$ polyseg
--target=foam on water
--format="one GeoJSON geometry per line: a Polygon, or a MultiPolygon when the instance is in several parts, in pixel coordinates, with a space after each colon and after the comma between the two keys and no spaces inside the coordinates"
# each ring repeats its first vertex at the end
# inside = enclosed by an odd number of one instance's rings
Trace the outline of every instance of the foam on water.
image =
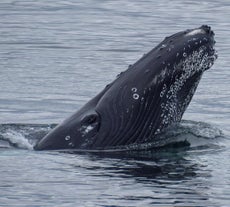
{"type": "Polygon", "coordinates": [[[0,141],[2,141],[1,148],[7,148],[12,147],[22,149],[27,149],[31,150],[37,141],[39,140],[49,132],[52,128],[56,126],[56,124],[52,125],[40,124],[4,124],[0,125],[0,141]]]}
{"type": "Polygon", "coordinates": [[[11,130],[10,128],[9,130],[2,134],[1,135],[5,141],[8,141],[10,145],[14,146],[21,149],[27,149],[32,150],[33,148],[33,146],[25,136],[19,132],[11,130]]]}

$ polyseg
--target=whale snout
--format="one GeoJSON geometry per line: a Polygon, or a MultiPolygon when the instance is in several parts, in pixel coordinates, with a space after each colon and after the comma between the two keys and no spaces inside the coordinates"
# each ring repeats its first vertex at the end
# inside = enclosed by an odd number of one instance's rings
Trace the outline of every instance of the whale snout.
{"type": "Polygon", "coordinates": [[[214,32],[212,31],[210,26],[206,25],[202,25],[200,28],[207,34],[214,35],[214,32]]]}
{"type": "Polygon", "coordinates": [[[68,143],[72,143],[71,141],[71,137],[66,131],[66,129],[61,126],[58,126],[52,130],[44,137],[39,141],[36,144],[33,148],[35,149],[33,150],[53,150],[69,148],[72,146],[68,143]]]}
{"type": "Polygon", "coordinates": [[[198,34],[205,34],[214,35],[214,32],[212,31],[210,26],[206,25],[202,25],[201,27],[189,30],[187,30],[186,35],[186,36],[190,36],[198,34]]]}

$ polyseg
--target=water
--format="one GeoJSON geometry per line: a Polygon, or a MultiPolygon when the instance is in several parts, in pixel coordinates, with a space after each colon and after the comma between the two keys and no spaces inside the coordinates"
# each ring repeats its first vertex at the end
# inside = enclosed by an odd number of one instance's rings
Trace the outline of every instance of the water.
{"type": "Polygon", "coordinates": [[[230,180],[229,148],[230,126],[230,75],[229,68],[230,42],[229,38],[230,26],[230,3],[223,0],[206,0],[201,2],[174,0],[151,1],[147,0],[138,2],[129,0],[117,1],[87,0],[69,1],[33,1],[26,0],[22,1],[2,0],[0,4],[0,113],[0,175],[0,206],[130,206],[230,206],[230,180]],[[205,73],[194,97],[184,116],[185,121],[169,136],[173,139],[187,138],[190,142],[190,146],[182,143],[182,147],[173,146],[157,150],[142,152],[92,153],[35,152],[31,149],[34,142],[50,130],[54,123],[58,123],[78,109],[88,100],[100,91],[122,71],[159,43],[164,37],[185,29],[198,27],[203,24],[209,24],[215,32],[219,57],[212,68],[205,73]]]}

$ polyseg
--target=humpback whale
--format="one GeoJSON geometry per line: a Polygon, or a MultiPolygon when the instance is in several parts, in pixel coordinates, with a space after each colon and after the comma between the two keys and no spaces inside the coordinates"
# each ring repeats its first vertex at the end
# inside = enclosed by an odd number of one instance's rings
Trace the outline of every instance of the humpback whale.
{"type": "Polygon", "coordinates": [[[134,144],[153,143],[156,136],[169,126],[180,121],[194,94],[203,73],[212,66],[217,57],[217,53],[214,48],[215,42],[214,37],[214,33],[209,26],[205,25],[198,28],[182,31],[165,38],[162,42],[125,71],[120,73],[114,81],[106,86],[102,91],[71,116],[58,125],[52,130],[34,146],[34,150],[52,150],[69,149],[92,150],[99,150],[112,149],[134,144]]]}

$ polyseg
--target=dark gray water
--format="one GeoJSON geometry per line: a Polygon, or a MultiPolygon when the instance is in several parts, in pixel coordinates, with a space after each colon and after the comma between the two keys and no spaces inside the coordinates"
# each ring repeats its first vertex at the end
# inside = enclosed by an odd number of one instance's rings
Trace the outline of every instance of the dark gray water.
{"type": "Polygon", "coordinates": [[[230,58],[230,3],[224,0],[184,1],[180,0],[144,1],[106,1],[102,0],[26,1],[1,0],[0,5],[0,125],[0,206],[130,206],[230,206],[230,166],[229,162],[230,130],[230,58]],[[78,109],[98,92],[118,74],[159,43],[164,37],[185,29],[198,27],[203,24],[211,25],[216,34],[216,47],[220,56],[213,67],[205,73],[194,97],[184,116],[185,121],[169,136],[189,139],[191,146],[175,147],[137,153],[131,152],[99,154],[83,153],[33,152],[32,147],[35,137],[39,138],[49,131],[53,123],[58,123],[78,109]]]}

